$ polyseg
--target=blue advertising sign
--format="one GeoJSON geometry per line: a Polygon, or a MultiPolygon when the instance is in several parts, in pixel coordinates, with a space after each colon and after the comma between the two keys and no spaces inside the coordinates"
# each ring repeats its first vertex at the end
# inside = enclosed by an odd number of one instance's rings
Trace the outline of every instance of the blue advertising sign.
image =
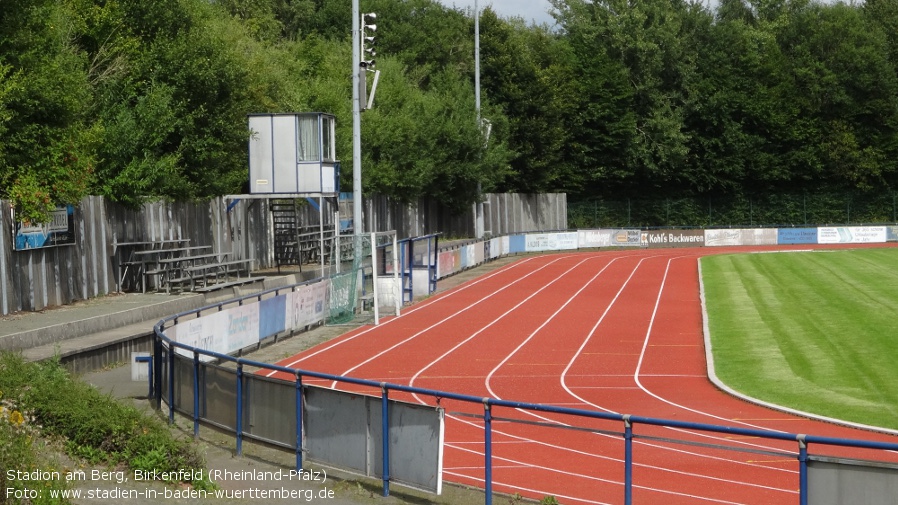
{"type": "Polygon", "coordinates": [[[777,234],[777,243],[781,245],[794,244],[816,244],[818,240],[818,232],[817,228],[779,228],[777,234]]]}
{"type": "Polygon", "coordinates": [[[73,216],[75,207],[69,205],[57,207],[51,214],[51,219],[50,223],[35,224],[17,221],[13,210],[13,221],[15,225],[14,248],[19,251],[24,250],[73,244],[75,243],[74,222],[73,216]]]}

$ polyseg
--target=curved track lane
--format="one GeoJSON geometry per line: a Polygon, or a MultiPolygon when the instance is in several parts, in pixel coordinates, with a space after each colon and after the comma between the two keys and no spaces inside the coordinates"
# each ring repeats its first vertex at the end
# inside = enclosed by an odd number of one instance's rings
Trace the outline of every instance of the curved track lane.
{"type": "MultiPolygon", "coordinates": [[[[813,421],[749,404],[721,392],[707,380],[697,262],[699,256],[744,249],[692,249],[560,254],[526,258],[418,304],[377,327],[364,327],[279,363],[310,370],[480,396],[669,419],[839,437],[896,441],[891,437],[813,421]]],[[[792,504],[797,502],[798,464],[784,453],[795,452],[795,444],[637,425],[634,449],[634,503],[792,504]]],[[[538,498],[552,494],[565,503],[623,503],[622,423],[495,408],[493,428],[493,489],[538,498]]],[[[483,414],[479,406],[443,400],[447,414],[444,476],[448,481],[483,486],[483,422],[464,414],[483,414]]],[[[435,399],[396,394],[395,398],[434,404],[435,399]]],[[[826,453],[862,457],[870,454],[827,448],[826,453]]],[[[318,384],[344,388],[331,382],[318,384]]]]}

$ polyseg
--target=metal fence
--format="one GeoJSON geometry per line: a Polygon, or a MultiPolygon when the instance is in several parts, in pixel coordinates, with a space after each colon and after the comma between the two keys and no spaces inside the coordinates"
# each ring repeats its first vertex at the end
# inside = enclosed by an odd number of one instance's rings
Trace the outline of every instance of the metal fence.
{"type": "Polygon", "coordinates": [[[675,198],[648,198],[634,197],[625,199],[579,198],[569,203],[570,228],[633,227],[653,228],[662,227],[780,227],[898,223],[898,192],[819,192],[786,193],[772,191],[758,194],[690,196],[675,198]]]}
{"type": "MultiPolygon", "coordinates": [[[[390,482],[408,483],[416,488],[431,477],[430,469],[442,466],[433,460],[433,451],[421,450],[434,435],[432,422],[422,431],[399,425],[393,420],[412,417],[392,414],[399,406],[391,403],[391,394],[408,393],[439,402],[457,401],[464,411],[453,414],[475,420],[483,431],[484,503],[493,504],[493,423],[498,421],[550,430],[574,430],[580,433],[597,433],[621,441],[608,461],[622,460],[623,485],[620,490],[623,503],[632,505],[634,486],[651,486],[651,482],[637,483],[632,470],[637,462],[633,442],[641,439],[670,446],[691,446],[731,454],[725,458],[738,459],[747,453],[797,461],[798,466],[797,501],[800,505],[837,503],[892,504],[894,489],[898,489],[898,471],[894,464],[830,458],[810,453],[812,447],[838,446],[879,451],[898,451],[898,444],[837,438],[671,420],[487,398],[338,376],[269,364],[198,349],[169,340],[164,330],[182,319],[222,310],[226,302],[166,318],[156,325],[152,380],[157,409],[166,401],[172,422],[177,409],[193,419],[196,436],[203,422],[234,433],[237,453],[241,455],[243,439],[255,439],[296,452],[296,471],[302,471],[304,453],[323,463],[382,478],[384,496],[390,495],[390,482]],[[347,437],[380,429],[375,446],[356,444],[353,451],[338,450],[338,457],[324,449],[305,415],[304,405],[316,404],[316,409],[346,416],[370,416],[368,407],[352,412],[340,410],[338,397],[310,400],[305,378],[324,379],[345,385],[361,386],[380,392],[381,422],[374,427],[369,419],[342,419],[338,425],[331,425],[331,440],[338,439],[345,450],[347,437]],[[792,450],[755,449],[721,442],[699,442],[688,439],[688,434],[720,433],[731,439],[746,437],[794,443],[792,450]],[[572,422],[529,421],[513,415],[518,412],[557,414],[573,418],[572,422]],[[294,378],[292,382],[267,379],[244,373],[244,366],[285,373],[294,378]],[[680,437],[661,436],[650,427],[674,428],[680,437]],[[236,370],[203,362],[210,358],[235,366],[236,370]],[[613,423],[601,429],[589,424],[590,419],[613,423]],[[369,459],[372,453],[381,456],[376,461],[369,459]],[[508,418],[497,415],[507,411],[508,418]]],[[[249,297],[230,302],[242,305],[249,297]]],[[[267,293],[251,295],[261,301],[267,293]]],[[[366,401],[378,401],[370,395],[366,401]]]]}

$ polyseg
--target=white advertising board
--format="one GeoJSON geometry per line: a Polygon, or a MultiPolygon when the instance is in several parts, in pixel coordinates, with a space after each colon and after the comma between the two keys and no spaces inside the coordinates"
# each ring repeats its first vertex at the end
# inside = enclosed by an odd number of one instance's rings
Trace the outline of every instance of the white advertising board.
{"type": "Polygon", "coordinates": [[[886,226],[870,226],[868,227],[818,227],[818,244],[855,243],[882,243],[886,242],[886,226]]]}

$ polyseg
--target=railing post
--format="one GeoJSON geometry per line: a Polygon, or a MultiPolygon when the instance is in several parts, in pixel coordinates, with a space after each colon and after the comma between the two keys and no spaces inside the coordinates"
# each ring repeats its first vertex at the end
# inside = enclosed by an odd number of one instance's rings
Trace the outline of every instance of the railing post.
{"type": "Polygon", "coordinates": [[[175,362],[175,348],[169,343],[168,353],[169,363],[169,380],[168,384],[169,394],[169,420],[170,424],[174,424],[174,386],[175,372],[174,368],[175,362]]]}
{"type": "Polygon", "coordinates": [[[154,353],[153,368],[155,369],[154,380],[154,392],[156,408],[157,410],[161,409],[162,391],[161,392],[162,374],[162,340],[160,336],[154,333],[154,353]]]}
{"type": "Polygon", "coordinates": [[[236,418],[235,422],[236,440],[236,451],[238,456],[242,456],[242,445],[243,435],[242,431],[243,411],[244,406],[243,401],[243,364],[238,360],[236,372],[236,418]]]}
{"type": "Polygon", "coordinates": [[[492,457],[491,442],[491,426],[492,422],[491,415],[491,408],[489,402],[489,398],[483,398],[484,412],[484,464],[485,472],[484,476],[485,494],[485,505],[492,505],[492,468],[491,461],[492,457]]]}
{"type": "Polygon", "coordinates": [[[799,462],[799,499],[800,505],[808,505],[808,467],[807,469],[808,453],[806,439],[806,435],[801,434],[796,437],[799,444],[799,454],[798,458],[799,462]]]}
{"type": "Polygon", "coordinates": [[[382,393],[382,443],[383,461],[382,465],[383,469],[383,497],[389,497],[390,472],[390,454],[389,449],[390,445],[389,415],[388,407],[389,407],[387,383],[381,383],[382,393]]]}
{"type": "Polygon", "coordinates": [[[296,417],[296,447],[295,451],[296,459],[296,468],[297,472],[301,472],[303,467],[302,444],[302,435],[303,413],[302,402],[303,404],[302,383],[302,377],[299,371],[296,371],[295,390],[296,391],[295,395],[296,407],[295,411],[296,417]]]}
{"type": "Polygon", "coordinates": [[[632,468],[633,464],[632,445],[633,434],[632,425],[630,419],[630,415],[624,415],[623,418],[625,426],[624,436],[625,444],[625,463],[624,490],[624,501],[625,505],[632,505],[632,468]]]}
{"type": "Polygon", "coordinates": [[[197,350],[194,350],[194,367],[193,386],[194,426],[194,437],[199,438],[199,369],[200,371],[199,362],[199,354],[197,350]]]}

